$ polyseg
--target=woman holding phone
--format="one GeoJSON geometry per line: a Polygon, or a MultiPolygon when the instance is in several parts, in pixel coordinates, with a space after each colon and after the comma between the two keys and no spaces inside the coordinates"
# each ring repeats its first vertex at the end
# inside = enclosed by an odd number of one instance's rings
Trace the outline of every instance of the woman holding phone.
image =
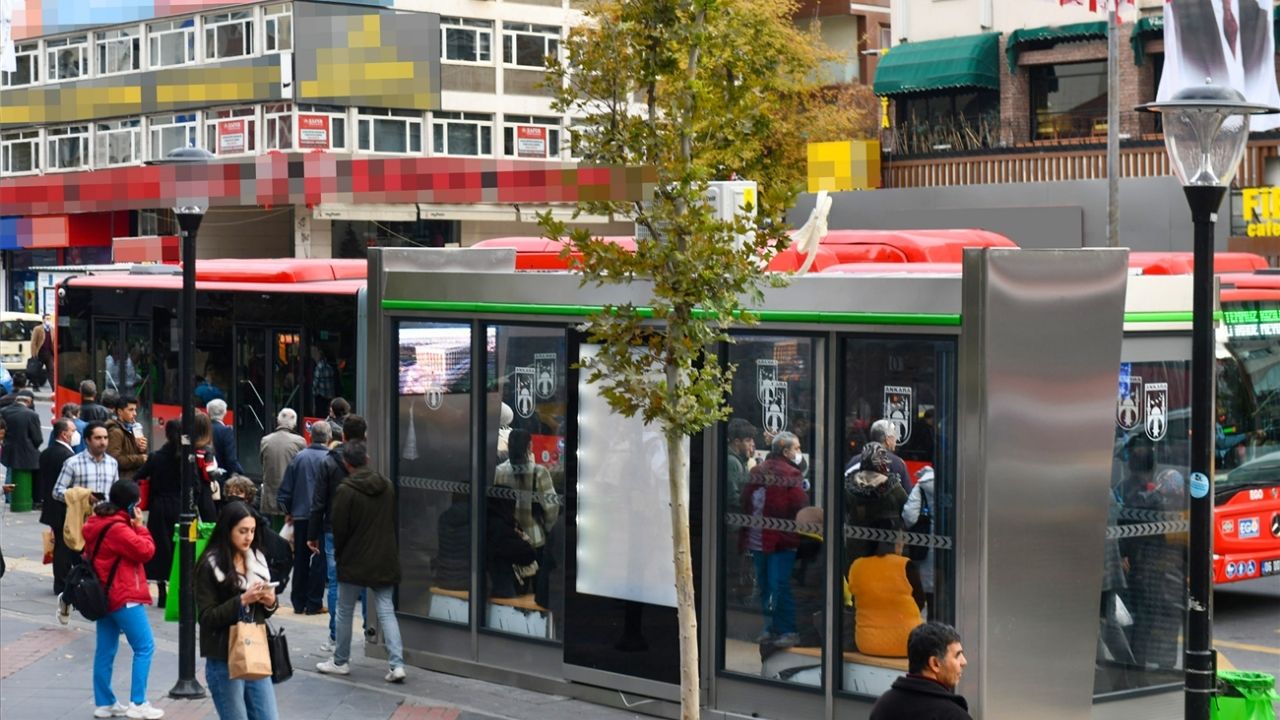
{"type": "Polygon", "coordinates": [[[138,487],[132,480],[119,480],[110,487],[107,500],[97,504],[83,527],[85,550],[106,593],[108,614],[96,622],[96,643],[93,670],[94,718],[120,717],[154,719],[163,717],[164,711],[151,705],[146,698],[148,679],[154,648],[154,639],[144,607],[152,602],[144,565],[155,553],[155,545],[137,506],[140,495],[138,487]],[[121,632],[125,635],[133,653],[130,702],[127,706],[118,702],[112,688],[112,672],[121,632]]]}
{"type": "Polygon", "coordinates": [[[261,549],[261,537],[256,533],[257,521],[246,504],[232,501],[223,507],[195,574],[195,587],[197,614],[200,630],[200,655],[206,659],[206,682],[220,720],[278,720],[275,692],[270,677],[253,680],[230,679],[228,665],[228,649],[231,627],[243,619],[262,624],[278,609],[275,586],[271,583],[269,567],[261,549]]]}

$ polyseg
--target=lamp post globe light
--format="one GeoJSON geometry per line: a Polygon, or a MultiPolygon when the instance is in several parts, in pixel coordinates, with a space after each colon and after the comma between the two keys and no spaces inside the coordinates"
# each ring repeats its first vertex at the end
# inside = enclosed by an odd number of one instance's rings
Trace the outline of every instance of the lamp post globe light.
{"type": "Polygon", "coordinates": [[[1280,109],[1248,102],[1238,90],[1208,83],[1202,86],[1185,88],[1165,102],[1148,103],[1138,109],[1162,114],[1166,149],[1174,172],[1183,186],[1192,215],[1194,234],[1191,412],[1189,591],[1184,667],[1185,719],[1208,720],[1216,685],[1216,654],[1212,647],[1212,530],[1215,420],[1213,416],[1216,370],[1214,351],[1214,278],[1213,273],[1214,227],[1218,210],[1242,158],[1248,140],[1250,115],[1276,112],[1280,109]]]}
{"type": "MultiPolygon", "coordinates": [[[[196,514],[195,495],[196,489],[194,449],[193,445],[195,410],[192,391],[182,392],[182,450],[180,456],[181,499],[179,521],[179,670],[177,682],[169,692],[170,697],[192,699],[204,697],[206,692],[195,676],[196,628],[194,585],[196,514]]],[[[194,377],[193,364],[196,298],[196,235],[208,206],[207,191],[203,186],[195,195],[184,197],[183,193],[188,191],[180,176],[173,209],[181,234],[182,280],[181,305],[181,339],[179,358],[179,384],[190,383],[194,377]]],[[[173,150],[162,160],[151,163],[158,165],[190,166],[206,164],[216,156],[204,149],[190,147],[173,150]]]]}

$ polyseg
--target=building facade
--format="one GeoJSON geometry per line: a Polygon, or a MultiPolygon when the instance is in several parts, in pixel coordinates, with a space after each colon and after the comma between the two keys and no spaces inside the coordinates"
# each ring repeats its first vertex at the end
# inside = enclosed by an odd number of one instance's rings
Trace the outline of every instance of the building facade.
{"type": "MultiPolygon", "coordinates": [[[[31,266],[110,262],[118,238],[169,236],[177,231],[146,166],[176,148],[196,146],[214,153],[237,185],[210,188],[211,211],[200,232],[201,257],[362,256],[369,245],[465,245],[485,237],[539,234],[531,219],[546,202],[575,200],[553,171],[574,167],[570,120],[552,110],[552,88],[543,85],[546,56],[559,56],[567,31],[580,17],[580,0],[389,0],[254,2],[142,0],[103,7],[78,0],[18,0],[13,25],[15,70],[0,73],[0,217],[9,306],[15,306],[31,266]],[[510,178],[499,188],[486,187],[485,177],[510,178]]],[[[585,218],[603,231],[627,230],[599,218],[585,218]]]]}

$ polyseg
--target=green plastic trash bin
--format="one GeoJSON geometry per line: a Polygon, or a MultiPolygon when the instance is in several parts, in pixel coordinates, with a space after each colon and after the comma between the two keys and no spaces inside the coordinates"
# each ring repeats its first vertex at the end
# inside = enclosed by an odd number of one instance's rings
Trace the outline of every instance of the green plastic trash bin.
{"type": "MultiPolygon", "coordinates": [[[[180,544],[177,527],[174,533],[174,550],[165,607],[165,622],[177,622],[179,618],[180,572],[180,544]]],[[[204,550],[215,526],[215,523],[198,522],[197,527],[197,539],[195,543],[195,554],[197,563],[204,550]]]]}
{"type": "Polygon", "coordinates": [[[1211,708],[1211,719],[1216,720],[1277,720],[1272,702],[1280,698],[1275,692],[1275,677],[1266,673],[1246,671],[1223,671],[1218,672],[1218,686],[1219,694],[1215,696],[1211,708]]]}

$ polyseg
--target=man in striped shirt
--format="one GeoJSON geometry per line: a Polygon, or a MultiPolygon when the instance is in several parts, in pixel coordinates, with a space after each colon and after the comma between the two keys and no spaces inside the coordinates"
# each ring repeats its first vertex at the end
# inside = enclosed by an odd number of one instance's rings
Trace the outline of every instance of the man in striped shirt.
{"type": "Polygon", "coordinates": [[[108,431],[102,423],[92,422],[85,427],[84,436],[86,449],[66,460],[63,466],[52,492],[53,498],[61,502],[65,502],[65,492],[72,487],[80,487],[87,488],[96,495],[106,498],[111,486],[119,479],[119,470],[117,461],[106,453],[108,442],[108,431]]]}

